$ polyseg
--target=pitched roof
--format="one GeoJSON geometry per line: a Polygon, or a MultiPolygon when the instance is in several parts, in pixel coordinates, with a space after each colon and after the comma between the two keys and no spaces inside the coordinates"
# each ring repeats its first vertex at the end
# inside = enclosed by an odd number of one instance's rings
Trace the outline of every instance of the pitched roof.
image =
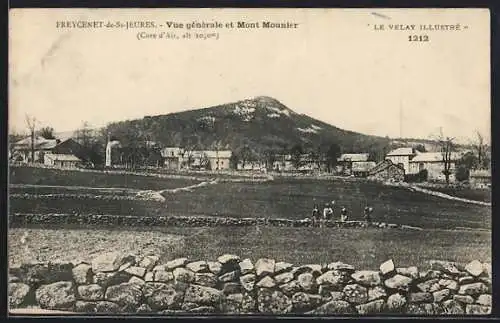
{"type": "MultiPolygon", "coordinates": [[[[34,148],[37,150],[42,150],[55,148],[56,146],[62,142],[63,141],[61,141],[57,139],[46,139],[40,136],[36,136],[34,142],[34,148]]],[[[14,146],[19,149],[31,149],[31,138],[30,136],[25,138],[14,143],[14,146]]],[[[68,137],[65,141],[69,139],[68,137]]]]}
{"type": "MultiPolygon", "coordinates": [[[[35,146],[42,144],[47,143],[55,142],[57,140],[53,139],[46,139],[43,137],[39,136],[35,136],[34,141],[35,146]]],[[[25,138],[18,141],[13,144],[15,145],[31,145],[31,137],[29,136],[25,138]]]]}
{"type": "Polygon", "coordinates": [[[44,155],[46,156],[45,157],[51,158],[51,159],[59,161],[80,161],[80,159],[74,155],[70,154],[58,154],[48,153],[44,155]]]}
{"type": "Polygon", "coordinates": [[[398,148],[393,150],[386,155],[387,156],[411,156],[416,154],[414,149],[410,147],[404,147],[402,148],[398,148]]]}
{"type": "Polygon", "coordinates": [[[360,162],[364,162],[368,160],[369,156],[369,154],[367,153],[345,153],[347,154],[342,154],[338,160],[339,161],[347,161],[360,162]]]}
{"type": "MultiPolygon", "coordinates": [[[[423,153],[420,153],[415,156],[410,162],[442,162],[443,160],[443,154],[440,152],[427,152],[423,153]]],[[[459,152],[452,152],[450,158],[450,160],[455,161],[459,159],[463,156],[463,153],[459,152]]]]}

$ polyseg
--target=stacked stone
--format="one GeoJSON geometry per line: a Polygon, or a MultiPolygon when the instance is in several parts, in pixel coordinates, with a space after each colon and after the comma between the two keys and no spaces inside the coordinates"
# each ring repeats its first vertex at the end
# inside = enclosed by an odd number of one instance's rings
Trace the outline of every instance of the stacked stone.
{"type": "Polygon", "coordinates": [[[10,198],[20,199],[27,200],[57,200],[66,198],[67,199],[85,200],[89,199],[96,200],[119,201],[130,201],[141,200],[148,201],[152,200],[152,197],[145,196],[129,195],[108,194],[104,195],[90,194],[86,193],[70,194],[63,193],[59,194],[37,194],[23,193],[21,194],[10,194],[10,198]]]}
{"type": "Polygon", "coordinates": [[[417,267],[395,268],[392,261],[385,262],[380,268],[386,290],[393,294],[387,298],[388,311],[394,312],[418,315],[441,315],[474,314],[486,314],[491,312],[491,266],[487,264],[482,264],[478,261],[474,261],[463,267],[453,262],[432,260],[430,264],[430,270],[418,271],[417,267]]]}
{"type": "MultiPolygon", "coordinates": [[[[37,224],[78,224],[112,226],[170,226],[193,227],[232,226],[253,226],[257,225],[268,226],[291,227],[312,227],[312,221],[308,219],[298,220],[287,219],[247,218],[240,218],[208,216],[176,216],[172,217],[160,216],[130,216],[103,214],[54,214],[56,213],[42,214],[16,213],[9,215],[9,224],[14,225],[37,224]]],[[[363,221],[348,221],[344,222],[336,221],[326,221],[322,224],[327,227],[359,228],[367,226],[363,221]]],[[[384,229],[401,229],[422,230],[419,228],[403,225],[393,224],[381,222],[374,222],[367,225],[370,227],[384,229]]]]}
{"type": "Polygon", "coordinates": [[[474,261],[463,267],[455,263],[442,261],[430,261],[430,270],[420,271],[416,267],[396,268],[392,260],[385,261],[378,270],[357,270],[351,265],[339,262],[298,266],[268,258],[258,259],[255,263],[251,260],[228,254],[218,257],[216,261],[191,261],[186,258],[179,258],[160,264],[158,256],[148,255],[143,257],[106,253],[96,257],[91,263],[22,265],[18,268],[10,268],[9,287],[9,302],[11,307],[25,307],[29,305],[36,305],[46,309],[93,313],[147,313],[180,314],[188,313],[257,314],[281,315],[285,314],[328,315],[358,314],[363,315],[390,313],[425,315],[484,314],[491,313],[491,265],[474,261]]]}

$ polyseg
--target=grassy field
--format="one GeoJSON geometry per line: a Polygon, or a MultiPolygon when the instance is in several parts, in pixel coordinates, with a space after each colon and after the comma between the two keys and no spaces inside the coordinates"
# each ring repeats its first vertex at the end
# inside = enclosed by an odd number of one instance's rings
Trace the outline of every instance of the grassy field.
{"type": "Polygon", "coordinates": [[[100,252],[117,251],[142,255],[153,253],[165,260],[185,256],[193,260],[213,260],[225,253],[231,253],[250,258],[254,261],[261,257],[270,257],[295,264],[326,263],[340,260],[353,265],[360,269],[371,269],[376,270],[383,261],[392,258],[397,266],[418,266],[425,269],[429,259],[441,259],[465,263],[475,259],[485,262],[491,262],[491,236],[489,232],[437,230],[414,231],[363,229],[295,228],[258,227],[234,228],[219,227],[215,228],[168,228],[130,231],[87,229],[10,229],[8,235],[9,265],[35,261],[63,260],[70,261],[76,259],[90,260],[100,252]],[[27,238],[25,243],[21,242],[21,237],[26,234],[27,238]]]}
{"type": "Polygon", "coordinates": [[[166,178],[162,178],[134,175],[109,174],[93,172],[85,172],[27,167],[11,167],[9,171],[9,182],[13,184],[32,184],[49,185],[72,186],[103,187],[133,188],[138,189],[148,189],[157,190],[181,187],[192,185],[198,182],[188,179],[166,178]]]}
{"type": "MultiPolygon", "coordinates": [[[[174,194],[165,194],[166,202],[134,201],[118,201],[114,202],[86,199],[63,198],[56,200],[26,200],[10,198],[10,211],[24,213],[77,213],[131,215],[165,215],[169,216],[182,215],[204,215],[238,217],[263,217],[301,219],[309,215],[314,204],[335,200],[337,205],[337,213],[340,206],[347,206],[352,220],[362,220],[362,209],[368,204],[374,207],[374,220],[430,228],[440,228],[447,229],[459,227],[484,228],[491,228],[491,208],[473,205],[432,196],[397,187],[389,187],[367,182],[280,179],[267,183],[221,183],[198,188],[191,192],[178,192],[174,194]]],[[[14,191],[21,194],[22,190],[18,189],[14,191]]]]}
{"type": "MultiPolygon", "coordinates": [[[[248,227],[172,228],[136,228],[132,231],[116,228],[112,230],[100,228],[34,228],[11,228],[8,233],[9,264],[31,261],[70,260],[81,258],[89,260],[99,252],[114,250],[138,254],[155,253],[166,259],[185,256],[195,259],[214,259],[223,253],[232,253],[255,260],[261,257],[271,257],[297,264],[320,263],[340,260],[364,269],[377,269],[380,263],[392,257],[397,266],[417,265],[424,268],[429,259],[442,259],[463,262],[474,260],[491,261],[491,208],[444,199],[398,187],[389,187],[376,183],[361,181],[326,180],[279,178],[267,183],[247,183],[225,182],[174,193],[165,193],[166,202],[142,201],[106,201],[94,199],[59,198],[55,199],[34,199],[10,198],[8,212],[34,213],[112,214],[123,215],[175,216],[202,215],[240,217],[262,217],[299,219],[309,216],[313,205],[335,200],[337,215],[340,206],[347,206],[352,220],[361,220],[363,208],[367,205],[374,206],[374,220],[421,227],[426,230],[416,231],[389,229],[248,227]]],[[[68,186],[64,187],[10,187],[12,194],[75,194],[82,193],[109,194],[133,194],[134,189],[160,189],[184,187],[197,183],[188,179],[164,179],[133,175],[118,175],[30,168],[13,168],[11,172],[11,183],[68,186]],[[96,190],[76,186],[128,188],[127,192],[96,190]]]]}

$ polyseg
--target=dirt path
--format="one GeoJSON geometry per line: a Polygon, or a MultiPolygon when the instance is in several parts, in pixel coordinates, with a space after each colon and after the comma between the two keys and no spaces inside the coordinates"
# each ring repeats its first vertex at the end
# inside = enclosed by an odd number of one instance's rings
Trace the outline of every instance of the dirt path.
{"type": "MultiPolygon", "coordinates": [[[[153,190],[145,190],[125,188],[90,187],[82,186],[68,186],[48,185],[26,184],[12,184],[9,186],[16,188],[58,188],[70,190],[84,190],[102,192],[117,192],[128,193],[133,196],[125,196],[122,198],[127,200],[131,199],[148,200],[154,201],[165,202],[165,198],[161,195],[167,193],[190,192],[194,189],[216,184],[220,181],[216,178],[215,180],[207,181],[192,185],[173,189],[153,190]]],[[[57,193],[55,194],[49,194],[35,195],[40,198],[46,198],[67,197],[71,198],[83,196],[90,198],[106,199],[106,196],[98,195],[93,196],[89,194],[73,194],[57,193]]],[[[29,194],[12,194],[9,196],[19,198],[29,194]]],[[[117,197],[113,196],[109,199],[117,199],[117,197]]]]}
{"type": "Polygon", "coordinates": [[[473,200],[462,198],[457,197],[443,193],[427,189],[412,185],[411,184],[408,188],[413,191],[421,192],[422,193],[439,197],[444,198],[449,200],[453,200],[462,202],[484,206],[488,206],[491,207],[491,203],[473,200]]]}
{"type": "Polygon", "coordinates": [[[220,181],[216,179],[216,180],[209,181],[205,181],[200,183],[184,187],[172,189],[166,189],[158,191],[156,192],[160,194],[167,193],[175,193],[183,191],[191,192],[194,189],[211,185],[217,184],[220,181]]]}

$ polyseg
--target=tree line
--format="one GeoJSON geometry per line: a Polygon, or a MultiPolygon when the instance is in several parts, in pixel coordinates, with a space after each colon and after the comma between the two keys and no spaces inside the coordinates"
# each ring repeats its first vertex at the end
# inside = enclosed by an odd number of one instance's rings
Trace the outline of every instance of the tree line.
{"type": "MultiPolygon", "coordinates": [[[[221,140],[215,140],[207,146],[202,145],[199,137],[195,135],[189,135],[183,136],[178,133],[169,134],[169,144],[182,147],[187,151],[206,150],[232,150],[232,156],[230,161],[232,168],[244,167],[250,163],[261,163],[269,170],[286,155],[290,155],[290,161],[294,168],[298,169],[308,163],[313,163],[319,168],[332,172],[335,168],[342,153],[368,153],[370,161],[381,162],[388,152],[400,146],[391,143],[388,137],[385,143],[372,145],[365,152],[358,147],[344,147],[339,142],[323,141],[315,145],[300,143],[290,144],[277,144],[272,147],[258,148],[250,142],[231,143],[233,147],[221,140]]],[[[80,158],[96,166],[104,166],[106,145],[109,140],[118,140],[120,144],[112,155],[114,164],[119,164],[131,168],[139,166],[160,166],[162,160],[161,151],[163,143],[155,142],[150,134],[142,129],[138,123],[131,122],[125,123],[112,123],[98,130],[93,129],[89,122],[84,122],[80,128],[76,130],[73,137],[81,146],[80,158]]],[[[463,156],[456,165],[457,178],[468,177],[469,170],[489,168],[491,158],[488,153],[490,149],[483,136],[477,131],[476,136],[470,143],[471,152],[463,156]]],[[[451,174],[452,153],[458,149],[454,138],[445,136],[441,130],[438,136],[433,139],[443,157],[443,174],[448,182],[451,174]]],[[[51,127],[46,126],[37,128],[37,122],[35,118],[26,116],[26,124],[29,136],[33,139],[38,135],[47,139],[55,139],[55,130],[51,127]]],[[[20,139],[26,137],[26,133],[10,133],[9,138],[10,145],[20,139]]],[[[426,152],[426,146],[419,144],[414,147],[421,152],[426,152]]],[[[188,163],[192,163],[193,158],[188,152],[188,163]]]]}

